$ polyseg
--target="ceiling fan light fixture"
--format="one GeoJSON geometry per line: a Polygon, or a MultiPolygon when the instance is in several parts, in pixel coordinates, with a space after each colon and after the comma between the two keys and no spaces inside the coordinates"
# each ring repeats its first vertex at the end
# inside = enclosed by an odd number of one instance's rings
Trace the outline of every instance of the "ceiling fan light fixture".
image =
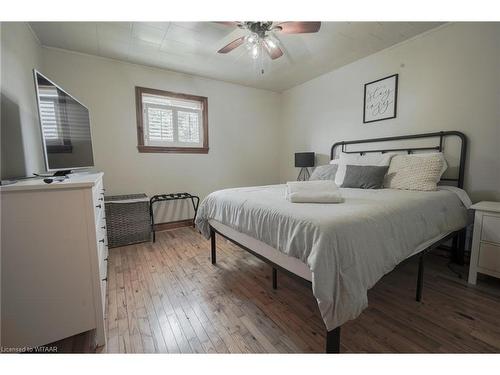
{"type": "Polygon", "coordinates": [[[253,33],[251,33],[245,38],[247,43],[251,45],[252,45],[258,42],[259,38],[257,34],[253,33]]]}
{"type": "MultiPolygon", "coordinates": [[[[218,22],[220,23],[245,29],[250,32],[248,35],[239,37],[217,51],[219,53],[225,54],[230,52],[238,47],[242,45],[247,49],[252,59],[261,61],[261,64],[264,59],[264,55],[268,55],[273,60],[277,59],[284,55],[283,49],[280,46],[280,40],[273,34],[293,34],[314,33],[318,32],[321,26],[321,22],[306,22],[294,21],[282,22],[273,26],[273,21],[261,22],[253,22],[249,21],[243,22],[218,22]]],[[[262,74],[265,71],[261,69],[262,74]]]]}
{"type": "Polygon", "coordinates": [[[255,43],[251,48],[251,57],[256,60],[257,59],[258,59],[261,54],[260,49],[260,45],[259,43],[255,43]]]}
{"type": "Polygon", "coordinates": [[[276,49],[274,48],[278,47],[278,43],[276,39],[270,36],[267,36],[264,41],[269,49],[276,49]]]}

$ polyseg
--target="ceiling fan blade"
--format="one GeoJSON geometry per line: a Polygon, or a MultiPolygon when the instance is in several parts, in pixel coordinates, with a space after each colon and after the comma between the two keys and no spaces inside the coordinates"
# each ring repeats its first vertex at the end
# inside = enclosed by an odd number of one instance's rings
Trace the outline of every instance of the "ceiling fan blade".
{"type": "Polygon", "coordinates": [[[231,42],[216,52],[223,54],[227,53],[238,47],[244,43],[245,37],[243,36],[241,37],[236,39],[231,42]]]}
{"type": "Polygon", "coordinates": [[[214,21],[215,23],[227,26],[240,27],[241,27],[241,22],[235,21],[214,21]]]}
{"type": "Polygon", "coordinates": [[[266,50],[270,56],[272,60],[274,60],[282,56],[283,56],[283,52],[280,47],[276,46],[275,46],[272,48],[269,47],[267,43],[263,43],[266,50]]]}
{"type": "Polygon", "coordinates": [[[321,22],[282,22],[275,26],[276,27],[272,28],[278,32],[289,34],[304,33],[314,33],[319,31],[321,26],[321,22]]]}

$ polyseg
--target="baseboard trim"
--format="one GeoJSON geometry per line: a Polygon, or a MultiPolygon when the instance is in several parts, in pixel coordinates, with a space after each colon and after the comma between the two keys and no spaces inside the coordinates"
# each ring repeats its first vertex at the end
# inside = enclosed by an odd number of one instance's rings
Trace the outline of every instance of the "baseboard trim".
{"type": "Polygon", "coordinates": [[[191,219],[184,219],[186,220],[181,220],[163,223],[159,223],[154,225],[154,230],[158,232],[158,231],[162,231],[180,228],[183,227],[188,227],[193,225],[193,220],[191,219]]]}

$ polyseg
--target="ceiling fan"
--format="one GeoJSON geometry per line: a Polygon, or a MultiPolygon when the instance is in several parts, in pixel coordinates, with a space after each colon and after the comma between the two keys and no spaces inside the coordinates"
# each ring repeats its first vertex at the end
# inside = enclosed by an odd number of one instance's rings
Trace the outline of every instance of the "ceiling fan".
{"type": "Polygon", "coordinates": [[[249,30],[249,34],[236,39],[217,51],[218,53],[225,54],[230,52],[240,46],[244,44],[250,52],[252,58],[256,59],[262,56],[264,50],[268,53],[271,59],[274,60],[282,56],[283,52],[279,45],[279,40],[272,34],[277,33],[289,34],[310,33],[314,33],[318,32],[321,26],[321,22],[288,22],[274,23],[273,21],[259,22],[216,22],[218,23],[243,29],[249,30]]]}

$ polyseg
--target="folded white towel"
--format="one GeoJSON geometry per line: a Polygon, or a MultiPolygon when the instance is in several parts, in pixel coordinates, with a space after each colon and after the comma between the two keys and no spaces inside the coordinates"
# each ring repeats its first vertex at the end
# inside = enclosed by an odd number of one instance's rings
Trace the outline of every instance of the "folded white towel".
{"type": "Polygon", "coordinates": [[[343,202],[340,191],[334,181],[328,180],[319,180],[316,181],[287,182],[286,199],[293,203],[338,203],[343,202]]]}
{"type": "Polygon", "coordinates": [[[343,202],[343,198],[341,196],[339,191],[321,192],[311,192],[301,191],[303,192],[298,192],[287,194],[287,198],[290,202],[295,203],[339,203],[343,202]]]}
{"type": "Polygon", "coordinates": [[[314,181],[299,181],[287,182],[287,193],[290,194],[298,192],[333,192],[338,191],[338,187],[333,180],[316,180],[314,181]]]}

